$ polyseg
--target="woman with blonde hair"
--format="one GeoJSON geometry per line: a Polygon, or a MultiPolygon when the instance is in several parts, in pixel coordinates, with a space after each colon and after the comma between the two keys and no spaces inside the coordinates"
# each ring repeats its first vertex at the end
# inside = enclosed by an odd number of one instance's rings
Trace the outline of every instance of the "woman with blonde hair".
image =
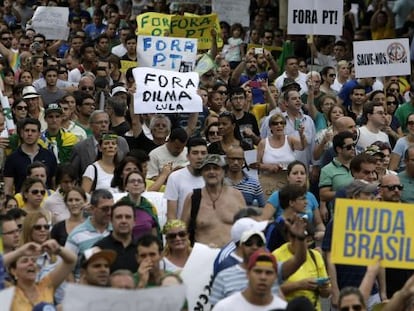
{"type": "Polygon", "coordinates": [[[172,272],[180,272],[184,266],[190,255],[192,249],[188,234],[187,226],[182,220],[174,219],[170,219],[165,225],[163,229],[166,239],[166,244],[163,253],[163,260],[165,264],[165,270],[172,272]]]}

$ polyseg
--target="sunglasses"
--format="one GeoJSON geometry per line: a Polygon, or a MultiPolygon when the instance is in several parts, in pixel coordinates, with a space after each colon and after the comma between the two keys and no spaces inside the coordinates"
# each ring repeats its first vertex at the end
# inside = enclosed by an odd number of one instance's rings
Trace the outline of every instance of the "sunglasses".
{"type": "Polygon", "coordinates": [[[386,102],[388,106],[392,105],[396,105],[397,104],[396,101],[388,101],[386,102]]]}
{"type": "Polygon", "coordinates": [[[353,144],[345,145],[342,147],[343,149],[350,150],[355,149],[356,144],[354,142],[353,144]]]}
{"type": "Polygon", "coordinates": [[[262,247],[264,246],[264,242],[261,240],[256,240],[258,241],[252,240],[248,240],[242,244],[246,245],[244,246],[250,247],[254,245],[256,245],[258,247],[262,247]]]}
{"type": "Polygon", "coordinates": [[[386,188],[390,191],[393,191],[399,189],[397,190],[402,191],[404,187],[403,185],[381,185],[382,188],[386,188]]]}
{"type": "Polygon", "coordinates": [[[209,130],[208,135],[217,136],[219,135],[219,132],[217,131],[210,131],[209,130]]]}
{"type": "Polygon", "coordinates": [[[281,121],[275,121],[270,123],[272,124],[270,125],[276,125],[274,126],[281,125],[285,125],[285,122],[281,121]]]}
{"type": "Polygon", "coordinates": [[[27,110],[29,108],[26,106],[16,106],[16,110],[20,110],[19,111],[23,110],[27,110]]]}
{"type": "Polygon", "coordinates": [[[1,40],[12,40],[12,37],[2,37],[1,40]]]}
{"type": "Polygon", "coordinates": [[[89,91],[93,91],[94,89],[94,87],[87,87],[85,86],[80,88],[82,89],[80,90],[84,91],[89,90],[89,91]]]}
{"type": "Polygon", "coordinates": [[[342,307],[338,310],[343,311],[351,311],[349,310],[361,311],[362,309],[362,305],[351,305],[353,306],[342,307]]]}
{"type": "Polygon", "coordinates": [[[45,190],[41,190],[36,189],[32,190],[29,192],[34,195],[39,195],[37,194],[45,195],[46,191],[45,190]]]}
{"type": "Polygon", "coordinates": [[[50,225],[48,224],[44,224],[46,225],[33,225],[32,229],[33,228],[35,230],[41,230],[43,228],[44,230],[48,230],[50,229],[50,225]]]}
{"type": "Polygon", "coordinates": [[[177,238],[177,236],[181,238],[183,238],[187,236],[187,232],[185,231],[180,231],[176,233],[170,233],[166,234],[166,238],[169,240],[172,240],[177,238]]]}
{"type": "Polygon", "coordinates": [[[228,94],[227,91],[218,91],[219,94],[223,95],[227,95],[228,94]]]}
{"type": "Polygon", "coordinates": [[[29,44],[25,44],[21,43],[20,46],[23,47],[28,47],[31,45],[29,44]]]}
{"type": "Polygon", "coordinates": [[[414,121],[408,121],[407,124],[411,126],[414,125],[414,121]]]}
{"type": "Polygon", "coordinates": [[[336,74],[329,74],[328,77],[333,78],[337,77],[336,76],[336,74]]]}

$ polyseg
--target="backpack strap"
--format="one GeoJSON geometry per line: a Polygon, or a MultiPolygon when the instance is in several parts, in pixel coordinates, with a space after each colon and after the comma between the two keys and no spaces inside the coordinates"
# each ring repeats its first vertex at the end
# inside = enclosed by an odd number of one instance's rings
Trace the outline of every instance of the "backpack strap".
{"type": "Polygon", "coordinates": [[[189,238],[192,246],[193,244],[194,246],[195,239],[196,223],[196,219],[200,208],[201,196],[201,188],[193,189],[193,193],[191,197],[191,211],[189,225],[188,232],[189,230],[189,238]]]}
{"type": "Polygon", "coordinates": [[[94,163],[93,165],[92,163],[92,165],[94,169],[94,177],[93,182],[91,187],[91,191],[94,191],[96,189],[98,173],[97,168],[94,163]]]}

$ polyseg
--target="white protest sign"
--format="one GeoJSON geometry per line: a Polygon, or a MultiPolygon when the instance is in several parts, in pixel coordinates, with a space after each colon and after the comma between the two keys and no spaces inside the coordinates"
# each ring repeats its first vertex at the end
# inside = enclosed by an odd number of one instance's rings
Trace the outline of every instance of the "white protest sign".
{"type": "Polygon", "coordinates": [[[406,38],[401,39],[375,40],[354,42],[353,46],[354,50],[354,60],[356,78],[389,76],[410,75],[411,73],[409,40],[406,38]]]}
{"type": "Polygon", "coordinates": [[[288,34],[306,35],[310,34],[319,35],[342,35],[343,15],[343,0],[309,0],[305,1],[301,0],[289,0],[288,7],[288,34]]]}
{"type": "Polygon", "coordinates": [[[10,287],[2,290],[0,290],[0,311],[9,311],[11,308],[11,306],[14,295],[15,288],[14,287],[10,287]]]}
{"type": "Polygon", "coordinates": [[[73,310],[80,311],[111,311],[115,310],[130,311],[146,311],[150,310],[165,311],[180,311],[185,301],[185,285],[152,288],[135,290],[128,290],[88,286],[69,283],[65,289],[65,296],[63,302],[63,311],[69,311],[73,310]]]}
{"type": "Polygon", "coordinates": [[[44,34],[47,40],[67,40],[69,33],[68,21],[69,13],[69,9],[65,7],[53,7],[39,6],[34,13],[32,20],[32,26],[36,31],[38,33],[44,34]]]}
{"type": "Polygon", "coordinates": [[[212,11],[218,14],[220,21],[225,21],[231,25],[235,23],[240,23],[245,27],[249,27],[249,23],[250,19],[249,10],[250,0],[225,0],[227,1],[219,0],[212,0],[212,11]]]}
{"type": "Polygon", "coordinates": [[[138,63],[140,67],[152,67],[162,69],[184,72],[194,71],[197,54],[197,45],[198,39],[186,38],[163,37],[157,36],[148,36],[138,35],[137,50],[138,63]]]}
{"type": "Polygon", "coordinates": [[[202,112],[202,102],[201,98],[197,93],[197,89],[199,82],[199,77],[197,73],[193,72],[183,73],[172,71],[146,67],[133,68],[133,74],[136,84],[136,92],[134,95],[134,111],[136,114],[151,113],[178,113],[202,112]]]}
{"type": "Polygon", "coordinates": [[[220,250],[216,248],[211,248],[203,244],[195,243],[191,253],[180,275],[182,278],[187,289],[188,310],[210,310],[209,298],[211,277],[213,272],[213,264],[216,257],[220,250]]]}

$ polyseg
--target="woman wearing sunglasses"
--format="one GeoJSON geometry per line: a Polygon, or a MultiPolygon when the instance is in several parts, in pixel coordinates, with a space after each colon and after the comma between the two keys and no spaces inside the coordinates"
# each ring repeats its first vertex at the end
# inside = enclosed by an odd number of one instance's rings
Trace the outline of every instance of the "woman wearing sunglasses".
{"type": "Polygon", "coordinates": [[[261,140],[257,149],[257,167],[259,171],[259,179],[263,189],[266,199],[275,191],[278,190],[287,184],[287,165],[295,160],[295,150],[304,150],[307,144],[304,134],[304,127],[299,123],[298,128],[301,139],[291,136],[285,135],[286,118],[282,114],[277,113],[272,116],[269,120],[269,125],[272,135],[267,138],[261,140]]]}
{"type": "MultiPolygon", "coordinates": [[[[51,227],[45,214],[39,211],[40,212],[34,212],[27,215],[23,223],[22,233],[22,237],[21,241],[23,245],[27,243],[33,242],[40,246],[44,243],[50,239],[50,229],[51,227]]],[[[50,272],[55,269],[58,263],[58,259],[56,255],[44,251],[38,255],[36,259],[36,264],[38,268],[35,280],[38,282],[46,276],[50,272]]],[[[63,288],[56,291],[55,299],[61,302],[63,298],[63,288]]]]}
{"type": "Polygon", "coordinates": [[[24,203],[23,207],[28,214],[35,212],[42,212],[47,218],[49,223],[51,221],[51,216],[50,212],[46,211],[41,205],[44,197],[46,193],[46,188],[44,183],[39,178],[35,178],[29,177],[24,182],[22,186],[22,195],[24,203]]]}
{"type": "Polygon", "coordinates": [[[188,237],[187,226],[183,221],[176,219],[172,219],[167,222],[164,227],[163,232],[166,238],[166,244],[163,253],[163,260],[165,264],[165,270],[176,273],[181,271],[190,255],[192,249],[190,245],[190,241],[188,237]]]}
{"type": "Polygon", "coordinates": [[[27,103],[23,100],[17,100],[12,107],[12,111],[13,119],[16,125],[19,121],[20,121],[28,117],[28,107],[27,103]]]}
{"type": "Polygon", "coordinates": [[[219,123],[217,122],[213,122],[206,127],[205,132],[205,137],[208,144],[209,145],[215,142],[217,142],[221,141],[222,137],[219,134],[219,123]]]}

